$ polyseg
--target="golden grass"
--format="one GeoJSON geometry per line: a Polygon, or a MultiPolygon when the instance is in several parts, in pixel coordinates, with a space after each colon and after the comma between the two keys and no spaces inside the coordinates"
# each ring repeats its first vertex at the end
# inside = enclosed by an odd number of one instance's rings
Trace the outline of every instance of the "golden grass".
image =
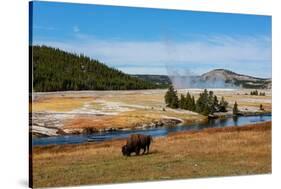
{"type": "Polygon", "coordinates": [[[271,111],[272,107],[271,100],[271,96],[262,96],[244,95],[238,95],[233,94],[225,96],[224,96],[226,101],[228,101],[232,107],[236,100],[237,104],[238,102],[238,107],[253,107],[259,109],[261,103],[263,106],[263,108],[267,111],[271,111]]]}
{"type": "Polygon", "coordinates": [[[126,157],[121,156],[120,148],[126,142],[123,140],[116,140],[99,143],[93,143],[74,145],[65,145],[41,147],[33,147],[33,165],[34,177],[33,181],[35,187],[66,186],[73,185],[90,184],[113,183],[142,181],[174,179],[234,175],[271,173],[271,122],[261,124],[251,125],[244,127],[235,127],[219,129],[208,129],[198,132],[185,132],[175,133],[167,137],[154,138],[150,155],[126,157]]]}
{"type": "Polygon", "coordinates": [[[90,101],[94,101],[94,98],[92,97],[52,97],[50,98],[44,98],[40,100],[33,102],[32,103],[32,110],[33,112],[48,111],[63,112],[70,111],[74,109],[82,107],[84,103],[90,101]]]}
{"type": "Polygon", "coordinates": [[[128,104],[132,104],[144,106],[153,107],[165,107],[164,98],[164,93],[160,92],[162,93],[153,94],[149,94],[135,93],[123,95],[116,95],[108,97],[104,97],[106,101],[107,100],[115,102],[122,102],[128,104]]]}
{"type": "Polygon", "coordinates": [[[90,104],[92,109],[98,110],[102,110],[104,108],[104,104],[96,102],[91,102],[90,104]]]}
{"type": "Polygon", "coordinates": [[[138,109],[131,111],[123,112],[117,115],[107,116],[77,116],[73,119],[69,120],[64,123],[64,129],[91,128],[101,129],[106,128],[133,128],[142,124],[147,124],[152,122],[157,121],[166,117],[172,117],[184,120],[184,122],[201,121],[207,118],[206,117],[198,114],[195,114],[176,112],[167,108],[166,111],[159,110],[153,109],[138,109]]]}
{"type": "MultiPolygon", "coordinates": [[[[41,99],[37,100],[32,103],[33,111],[46,111],[50,110],[55,111],[69,111],[76,108],[80,108],[86,101],[91,104],[93,109],[103,109],[104,104],[96,102],[95,99],[101,100],[107,102],[119,102],[130,105],[139,105],[150,108],[152,107],[156,108],[160,108],[165,107],[164,97],[166,90],[146,90],[144,91],[90,91],[87,93],[61,93],[50,95],[49,96],[47,92],[45,96],[43,94],[41,99]]],[[[266,96],[260,96],[244,95],[244,93],[249,93],[251,90],[240,90],[236,91],[215,91],[215,93],[220,99],[222,95],[223,97],[232,104],[236,101],[238,102],[238,105],[253,106],[257,107],[261,104],[265,105],[266,107],[271,108],[271,91],[266,90],[266,96]]],[[[191,90],[189,92],[197,98],[200,91],[202,90],[197,91],[191,90]]],[[[185,94],[187,90],[179,90],[179,94],[185,94]]]]}

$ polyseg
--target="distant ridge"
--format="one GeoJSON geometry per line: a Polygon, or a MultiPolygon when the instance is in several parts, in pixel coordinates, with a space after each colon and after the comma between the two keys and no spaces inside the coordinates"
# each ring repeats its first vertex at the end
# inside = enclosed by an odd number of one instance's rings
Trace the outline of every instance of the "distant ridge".
{"type": "Polygon", "coordinates": [[[166,86],[168,89],[168,86],[172,84],[171,80],[170,79],[167,75],[156,75],[140,74],[134,74],[136,75],[131,75],[131,76],[141,79],[145,81],[149,81],[154,83],[158,85],[166,86]]]}
{"type": "Polygon", "coordinates": [[[178,75],[166,76],[168,75],[133,75],[133,76],[146,81],[156,82],[156,83],[164,85],[169,85],[172,83],[178,88],[244,88],[267,89],[271,89],[272,82],[270,78],[261,78],[240,74],[234,72],[226,69],[215,69],[198,76],[190,75],[186,76],[178,75]]]}

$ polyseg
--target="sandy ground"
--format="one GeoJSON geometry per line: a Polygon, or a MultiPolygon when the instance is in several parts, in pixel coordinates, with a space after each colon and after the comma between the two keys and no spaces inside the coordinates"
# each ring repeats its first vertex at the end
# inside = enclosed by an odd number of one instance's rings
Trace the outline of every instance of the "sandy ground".
{"type": "MultiPolygon", "coordinates": [[[[113,128],[124,129],[139,127],[141,125],[146,125],[164,119],[173,119],[185,122],[200,121],[206,119],[205,117],[193,112],[182,110],[177,110],[165,108],[164,97],[166,90],[140,90],[138,91],[75,91],[59,92],[37,93],[33,93],[32,110],[32,120],[31,124],[32,132],[38,134],[51,136],[60,134],[58,130],[62,130],[66,132],[73,133],[81,132],[85,128],[92,128],[102,130],[113,128]]],[[[266,111],[271,111],[271,90],[258,90],[261,92],[265,92],[267,96],[255,96],[247,95],[252,90],[240,89],[211,89],[220,99],[223,95],[229,103],[230,107],[237,101],[240,110],[249,112],[258,111],[261,103],[266,111]]],[[[203,89],[179,89],[178,94],[186,94],[188,90],[196,99],[203,89]]]]}

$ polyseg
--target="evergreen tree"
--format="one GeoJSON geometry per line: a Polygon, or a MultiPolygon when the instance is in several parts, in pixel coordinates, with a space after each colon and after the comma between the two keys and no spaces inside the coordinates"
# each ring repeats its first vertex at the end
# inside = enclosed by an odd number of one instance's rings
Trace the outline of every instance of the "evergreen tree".
{"type": "Polygon", "coordinates": [[[193,111],[197,110],[196,109],[196,104],[194,96],[192,96],[192,104],[191,102],[192,105],[190,110],[193,111]]]}
{"type": "Polygon", "coordinates": [[[192,110],[192,98],[189,92],[186,94],[186,98],[185,109],[190,110],[192,110]]]}
{"type": "Polygon", "coordinates": [[[258,91],[256,90],[252,91],[251,90],[250,95],[259,95],[258,91]]]}
{"type": "Polygon", "coordinates": [[[215,94],[214,99],[213,105],[215,110],[215,111],[219,111],[219,102],[217,97],[215,94]]]}
{"type": "Polygon", "coordinates": [[[203,98],[203,94],[201,93],[200,92],[199,97],[196,102],[196,106],[195,111],[199,113],[203,112],[203,105],[204,107],[203,98]]]}
{"type": "Polygon", "coordinates": [[[224,100],[224,97],[222,97],[220,102],[219,105],[219,111],[222,112],[226,112],[227,110],[228,103],[224,100]]]}
{"type": "Polygon", "coordinates": [[[66,52],[58,49],[44,46],[30,46],[30,50],[32,53],[30,60],[33,66],[33,87],[34,91],[39,91],[43,92],[54,91],[81,90],[126,90],[145,89],[162,88],[162,86],[151,82],[142,80],[124,73],[116,69],[109,67],[103,63],[80,54],[81,55],[66,52]]]}
{"type": "Polygon", "coordinates": [[[167,106],[171,108],[179,108],[197,112],[204,115],[214,114],[216,112],[226,112],[227,110],[228,102],[224,100],[224,97],[222,97],[220,102],[218,102],[218,99],[216,95],[214,95],[213,91],[209,91],[209,93],[206,89],[201,93],[199,95],[199,99],[198,97],[197,102],[194,97],[188,92],[185,96],[181,94],[179,100],[177,96],[177,91],[171,85],[165,95],[165,101],[167,106]]]}
{"type": "Polygon", "coordinates": [[[173,108],[178,108],[179,106],[179,102],[177,94],[177,92],[172,85],[171,85],[165,95],[165,103],[166,103],[168,107],[173,108]]]}
{"type": "Polygon", "coordinates": [[[211,103],[208,101],[211,99],[209,95],[210,93],[209,94],[206,88],[204,91],[204,92],[199,94],[199,97],[196,103],[196,112],[200,113],[204,115],[207,115],[211,113],[211,103]]]}
{"type": "Polygon", "coordinates": [[[171,108],[175,108],[175,109],[179,107],[179,101],[177,96],[176,95],[173,99],[172,97],[171,108]]]}
{"type": "Polygon", "coordinates": [[[233,115],[237,115],[239,111],[238,109],[238,105],[236,101],[235,101],[233,109],[233,115]]]}
{"type": "Polygon", "coordinates": [[[184,109],[186,109],[186,99],[184,95],[182,94],[181,94],[179,102],[179,108],[184,109]]]}
{"type": "Polygon", "coordinates": [[[263,105],[261,103],[260,105],[260,110],[263,111],[264,111],[263,105]]]}
{"type": "Polygon", "coordinates": [[[215,109],[214,103],[215,99],[214,101],[214,95],[213,91],[209,91],[208,100],[208,106],[209,114],[213,114],[216,110],[215,109]]]}

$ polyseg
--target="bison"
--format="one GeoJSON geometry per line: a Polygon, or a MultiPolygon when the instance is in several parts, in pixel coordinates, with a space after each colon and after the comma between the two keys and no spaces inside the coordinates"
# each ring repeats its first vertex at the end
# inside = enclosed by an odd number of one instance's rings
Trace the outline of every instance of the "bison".
{"type": "Polygon", "coordinates": [[[126,145],[122,146],[122,152],[124,156],[130,156],[132,152],[133,154],[135,151],[136,155],[138,155],[140,154],[140,150],[143,149],[143,153],[142,154],[146,153],[145,152],[149,153],[149,148],[152,141],[152,138],[149,134],[148,136],[140,134],[133,134],[128,137],[126,145]]]}

